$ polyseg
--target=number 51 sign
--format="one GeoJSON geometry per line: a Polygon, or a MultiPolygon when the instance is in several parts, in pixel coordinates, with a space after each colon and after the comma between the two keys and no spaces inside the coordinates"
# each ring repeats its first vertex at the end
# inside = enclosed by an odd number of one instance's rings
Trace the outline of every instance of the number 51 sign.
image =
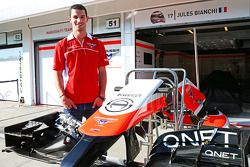
{"type": "Polygon", "coordinates": [[[120,18],[115,18],[111,19],[107,19],[106,22],[106,27],[107,29],[118,28],[120,27],[120,18]]]}

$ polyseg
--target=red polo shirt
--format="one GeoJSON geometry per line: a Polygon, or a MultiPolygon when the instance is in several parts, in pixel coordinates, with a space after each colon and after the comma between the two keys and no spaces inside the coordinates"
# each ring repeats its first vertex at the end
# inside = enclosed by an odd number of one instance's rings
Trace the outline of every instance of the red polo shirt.
{"type": "Polygon", "coordinates": [[[57,71],[61,71],[65,70],[66,76],[65,78],[68,78],[65,89],[66,96],[70,98],[76,104],[93,102],[96,97],[99,95],[99,90],[98,67],[110,65],[109,64],[108,60],[104,46],[97,38],[93,37],[89,34],[84,38],[84,42],[81,44],[79,40],[74,37],[72,33],[68,37],[61,40],[56,44],[55,49],[53,70],[57,71]]]}

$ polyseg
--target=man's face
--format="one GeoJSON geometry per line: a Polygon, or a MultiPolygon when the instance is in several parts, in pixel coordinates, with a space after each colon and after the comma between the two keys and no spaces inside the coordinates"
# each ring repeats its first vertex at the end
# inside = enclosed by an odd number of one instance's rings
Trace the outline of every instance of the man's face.
{"type": "Polygon", "coordinates": [[[72,24],[73,32],[74,30],[79,31],[87,30],[86,29],[86,25],[88,21],[88,16],[86,16],[86,14],[84,10],[74,9],[71,10],[71,15],[69,19],[71,24],[72,24]]]}

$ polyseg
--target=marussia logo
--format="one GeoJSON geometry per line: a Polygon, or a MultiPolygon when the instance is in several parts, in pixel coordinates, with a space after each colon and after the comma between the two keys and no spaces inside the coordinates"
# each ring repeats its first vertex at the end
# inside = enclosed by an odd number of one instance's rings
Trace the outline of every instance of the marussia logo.
{"type": "Polygon", "coordinates": [[[111,118],[107,117],[94,117],[96,121],[98,124],[99,125],[104,125],[108,123],[113,123],[118,121],[118,119],[111,118]]]}
{"type": "Polygon", "coordinates": [[[102,125],[106,124],[107,120],[99,120],[98,124],[99,123],[101,125],[102,125]]]}
{"type": "Polygon", "coordinates": [[[93,43],[87,43],[88,46],[92,49],[97,45],[93,43]]]}
{"type": "Polygon", "coordinates": [[[155,24],[158,23],[165,23],[165,19],[164,14],[160,11],[154,11],[151,15],[150,17],[151,23],[155,24]]]}

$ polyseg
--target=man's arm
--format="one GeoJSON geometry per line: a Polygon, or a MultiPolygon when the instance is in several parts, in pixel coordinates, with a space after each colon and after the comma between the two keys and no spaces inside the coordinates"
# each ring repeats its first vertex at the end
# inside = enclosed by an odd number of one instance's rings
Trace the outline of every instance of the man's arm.
{"type": "Polygon", "coordinates": [[[93,108],[97,106],[101,106],[105,98],[105,95],[107,80],[106,67],[104,66],[102,66],[98,68],[99,72],[99,95],[95,100],[93,106],[92,106],[93,108]]]}
{"type": "Polygon", "coordinates": [[[67,98],[64,91],[64,82],[62,72],[64,71],[54,71],[54,75],[55,85],[59,95],[59,97],[62,103],[65,108],[76,108],[76,106],[71,99],[67,98]]]}
{"type": "Polygon", "coordinates": [[[105,99],[105,95],[107,80],[107,78],[106,69],[104,65],[103,67],[99,67],[99,87],[100,85],[99,92],[99,96],[104,97],[105,99]]]}
{"type": "Polygon", "coordinates": [[[59,95],[59,97],[62,97],[64,94],[64,85],[63,81],[64,83],[62,73],[64,71],[54,71],[54,75],[55,85],[59,95]]]}

